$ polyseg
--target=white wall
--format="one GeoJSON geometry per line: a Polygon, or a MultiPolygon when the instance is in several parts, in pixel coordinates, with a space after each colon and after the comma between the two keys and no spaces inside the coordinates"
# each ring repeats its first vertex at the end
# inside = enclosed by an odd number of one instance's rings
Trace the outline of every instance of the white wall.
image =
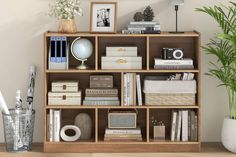
{"type": "MultiPolygon", "coordinates": [[[[29,65],[34,64],[38,67],[38,73],[37,77],[34,108],[36,109],[36,119],[34,137],[34,141],[39,142],[43,141],[43,56],[43,33],[48,30],[57,30],[57,22],[49,18],[47,14],[49,0],[22,0],[18,1],[14,0],[0,0],[0,7],[0,89],[5,97],[9,107],[13,107],[15,102],[15,91],[20,88],[26,96],[26,88],[28,80],[28,71],[29,65]]],[[[217,81],[202,74],[202,141],[220,141],[220,134],[223,117],[227,114],[227,99],[224,88],[216,88],[217,81]]],[[[205,44],[213,34],[219,31],[215,22],[207,16],[201,13],[195,11],[195,7],[208,6],[221,3],[226,5],[229,0],[185,0],[186,2],[184,6],[180,7],[179,16],[179,27],[183,30],[197,30],[202,33],[202,44],[205,44]]],[[[143,10],[146,5],[150,4],[153,8],[156,14],[155,19],[161,21],[162,30],[174,30],[175,19],[174,8],[169,5],[168,0],[119,0],[118,19],[118,25],[119,31],[127,23],[131,20],[135,12],[143,10]]],[[[84,11],[84,16],[78,18],[78,31],[88,31],[89,27],[89,0],[80,0],[84,11]]],[[[207,72],[208,61],[212,59],[202,53],[202,73],[207,72]]],[[[4,141],[3,129],[2,122],[0,122],[0,142],[4,141]]]]}

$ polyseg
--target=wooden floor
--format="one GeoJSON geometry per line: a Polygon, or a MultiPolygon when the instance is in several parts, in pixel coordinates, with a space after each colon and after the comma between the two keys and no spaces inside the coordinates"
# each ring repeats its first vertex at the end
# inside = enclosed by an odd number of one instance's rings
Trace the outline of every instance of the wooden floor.
{"type": "Polygon", "coordinates": [[[5,149],[3,145],[0,146],[0,157],[227,157],[236,157],[236,154],[233,154],[225,150],[220,143],[203,143],[202,146],[202,152],[200,153],[116,153],[112,154],[108,153],[85,153],[81,154],[77,153],[43,153],[42,151],[43,149],[41,144],[34,145],[33,150],[30,152],[10,153],[5,152],[5,149]]]}

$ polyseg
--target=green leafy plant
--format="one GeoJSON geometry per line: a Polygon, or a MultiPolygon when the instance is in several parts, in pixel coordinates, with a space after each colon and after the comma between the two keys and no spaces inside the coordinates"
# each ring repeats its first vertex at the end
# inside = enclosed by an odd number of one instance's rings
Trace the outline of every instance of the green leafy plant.
{"type": "Polygon", "coordinates": [[[82,9],[80,5],[80,1],[78,0],[54,0],[54,2],[48,6],[50,7],[49,16],[54,17],[58,19],[74,19],[76,15],[78,15],[82,16],[82,9]]]}
{"type": "Polygon", "coordinates": [[[202,47],[206,54],[215,56],[217,59],[217,63],[210,62],[211,67],[207,75],[214,77],[220,80],[221,84],[218,86],[225,86],[227,90],[228,95],[229,103],[230,118],[236,119],[236,3],[230,2],[230,6],[219,5],[221,6],[208,7],[198,8],[195,10],[205,13],[209,15],[217,22],[221,29],[223,33],[219,33],[212,39],[210,41],[207,45],[202,47]]]}

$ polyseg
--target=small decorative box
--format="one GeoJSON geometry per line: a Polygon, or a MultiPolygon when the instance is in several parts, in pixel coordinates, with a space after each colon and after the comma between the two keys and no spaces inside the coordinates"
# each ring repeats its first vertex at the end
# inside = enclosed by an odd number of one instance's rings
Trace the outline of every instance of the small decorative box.
{"type": "Polygon", "coordinates": [[[137,57],[138,48],[136,47],[106,47],[106,56],[109,57],[137,57]]]}
{"type": "Polygon", "coordinates": [[[113,76],[111,75],[91,75],[90,78],[90,88],[113,88],[113,76]]]}
{"type": "Polygon", "coordinates": [[[102,65],[101,63],[102,69],[142,69],[142,57],[102,57],[102,65]]]}
{"type": "Polygon", "coordinates": [[[58,81],[56,82],[52,82],[52,87],[51,91],[54,92],[78,92],[78,87],[79,83],[75,81],[58,81]]]}
{"type": "Polygon", "coordinates": [[[48,105],[81,105],[81,91],[77,92],[64,93],[60,92],[49,92],[48,95],[48,105]]]}

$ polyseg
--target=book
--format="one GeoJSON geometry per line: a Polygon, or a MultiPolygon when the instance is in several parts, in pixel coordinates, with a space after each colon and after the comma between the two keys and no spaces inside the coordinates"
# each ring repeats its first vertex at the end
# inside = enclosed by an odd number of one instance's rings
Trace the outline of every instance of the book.
{"type": "Polygon", "coordinates": [[[61,121],[61,110],[54,110],[54,114],[53,118],[54,116],[54,121],[53,126],[54,126],[53,130],[54,134],[53,139],[54,142],[59,142],[60,140],[60,135],[61,121]]]}
{"type": "Polygon", "coordinates": [[[136,84],[137,88],[137,92],[138,100],[138,105],[141,106],[142,106],[142,96],[141,85],[141,81],[140,76],[138,73],[136,76],[136,80],[137,86],[136,84]]]}
{"type": "Polygon", "coordinates": [[[161,24],[157,21],[141,21],[135,22],[137,21],[132,21],[131,20],[130,25],[159,25],[161,24]]]}
{"type": "Polygon", "coordinates": [[[193,59],[186,59],[188,58],[181,60],[168,60],[156,58],[154,60],[154,64],[155,66],[162,65],[193,65],[193,59]]]}
{"type": "Polygon", "coordinates": [[[136,25],[129,24],[128,23],[127,28],[135,28],[133,29],[138,28],[146,28],[150,27],[155,28],[160,30],[161,28],[162,27],[158,24],[153,25],[147,24],[143,24],[145,25],[140,24],[136,25]]]}
{"type": "Polygon", "coordinates": [[[190,141],[195,141],[196,132],[195,129],[195,111],[191,110],[190,113],[190,141]]]}
{"type": "Polygon", "coordinates": [[[100,106],[107,105],[105,106],[109,105],[114,106],[119,106],[120,105],[120,101],[118,100],[103,100],[99,101],[89,100],[84,100],[83,103],[83,105],[102,105],[100,106]]]}
{"type": "Polygon", "coordinates": [[[119,100],[119,98],[117,97],[85,97],[85,99],[83,100],[95,101],[99,100],[97,101],[106,100],[119,100]]]}
{"type": "Polygon", "coordinates": [[[197,141],[198,139],[198,124],[197,126],[198,122],[198,118],[196,114],[195,117],[195,122],[194,129],[195,127],[194,131],[195,131],[194,137],[194,141],[197,141]]]}
{"type": "Polygon", "coordinates": [[[118,97],[118,94],[86,94],[86,97],[90,98],[95,97],[102,97],[100,98],[106,97],[104,98],[113,97],[118,97]]]}
{"type": "Polygon", "coordinates": [[[176,124],[177,118],[177,111],[173,110],[172,113],[171,127],[171,141],[174,141],[175,139],[176,124]]]}
{"type": "Polygon", "coordinates": [[[188,141],[188,110],[183,110],[182,113],[182,141],[188,141]]]}
{"type": "Polygon", "coordinates": [[[180,141],[181,133],[182,117],[182,112],[180,109],[178,112],[178,118],[177,127],[178,125],[177,130],[177,138],[176,136],[177,141],[180,141]]]}
{"type": "Polygon", "coordinates": [[[124,105],[126,106],[128,104],[127,95],[127,76],[128,75],[124,74],[124,90],[123,88],[124,92],[123,90],[124,98],[124,105]]]}
{"type": "Polygon", "coordinates": [[[86,96],[89,95],[96,95],[94,94],[103,95],[118,95],[118,89],[113,88],[115,89],[94,89],[89,88],[85,89],[85,91],[86,96]]]}
{"type": "Polygon", "coordinates": [[[162,32],[159,30],[143,30],[142,29],[141,34],[160,34],[162,32]]]}
{"type": "Polygon", "coordinates": [[[121,134],[141,134],[141,130],[138,126],[137,128],[131,129],[112,129],[106,128],[105,133],[106,135],[110,134],[114,134],[112,135],[116,134],[120,135],[121,134]]]}
{"type": "Polygon", "coordinates": [[[52,142],[53,142],[54,131],[53,128],[54,128],[53,125],[54,127],[53,120],[54,122],[53,116],[54,118],[53,114],[54,116],[54,111],[55,110],[51,109],[49,111],[49,129],[48,127],[49,131],[49,141],[52,142]]]}
{"type": "Polygon", "coordinates": [[[108,138],[142,138],[142,135],[140,134],[105,134],[105,136],[103,137],[108,138]]]}
{"type": "Polygon", "coordinates": [[[123,142],[131,142],[129,141],[134,142],[142,141],[142,138],[135,138],[137,137],[133,138],[125,138],[127,137],[123,138],[116,138],[112,137],[114,138],[104,138],[104,141],[110,141],[123,142]]]}

